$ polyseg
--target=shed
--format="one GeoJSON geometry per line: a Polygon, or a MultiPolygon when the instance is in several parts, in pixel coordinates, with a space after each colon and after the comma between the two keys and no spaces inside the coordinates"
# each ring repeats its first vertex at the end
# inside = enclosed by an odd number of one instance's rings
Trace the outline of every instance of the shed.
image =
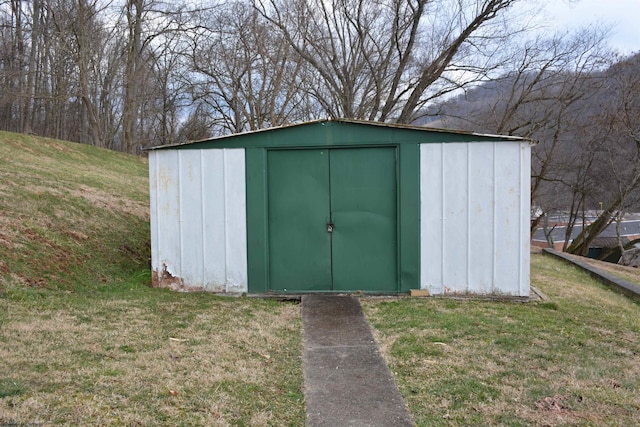
{"type": "Polygon", "coordinates": [[[458,132],[421,127],[339,119],[316,121],[244,133],[178,145],[153,147],[149,152],[153,285],[181,289],[236,293],[356,292],[394,294],[422,288],[433,294],[493,294],[521,296],[529,295],[530,142],[521,138],[458,132]]]}

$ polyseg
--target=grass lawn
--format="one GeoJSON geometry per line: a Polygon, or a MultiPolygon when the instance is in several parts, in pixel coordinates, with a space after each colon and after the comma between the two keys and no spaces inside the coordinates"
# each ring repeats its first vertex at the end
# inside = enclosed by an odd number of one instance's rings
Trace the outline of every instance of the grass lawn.
{"type": "Polygon", "coordinates": [[[453,425],[506,425],[511,426],[594,425],[636,426],[640,417],[640,306],[594,282],[588,275],[551,257],[532,254],[532,283],[550,297],[550,302],[527,304],[462,300],[426,299],[408,299],[396,301],[364,301],[363,305],[403,395],[419,426],[453,425]]]}
{"type": "MultiPolygon", "coordinates": [[[[206,294],[179,293],[145,287],[149,276],[139,276],[137,281],[74,291],[28,288],[21,285],[6,286],[0,297],[0,423],[42,423],[46,425],[304,425],[301,358],[301,323],[297,304],[242,298],[222,298],[206,294]]],[[[586,274],[551,257],[533,255],[531,282],[551,298],[551,302],[519,303],[442,299],[361,300],[402,392],[418,425],[636,425],[640,415],[640,306],[592,281],[586,274]]]]}
{"type": "Polygon", "coordinates": [[[0,425],[137,426],[235,426],[304,425],[301,359],[301,325],[298,304],[243,298],[221,298],[206,294],[187,294],[149,288],[141,284],[131,283],[115,287],[103,286],[92,291],[70,292],[10,287],[0,298],[0,425]]]}

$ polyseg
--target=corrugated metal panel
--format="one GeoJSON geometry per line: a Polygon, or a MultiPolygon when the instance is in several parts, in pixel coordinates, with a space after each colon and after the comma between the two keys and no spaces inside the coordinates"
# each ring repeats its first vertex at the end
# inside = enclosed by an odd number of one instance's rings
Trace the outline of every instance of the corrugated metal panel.
{"type": "Polygon", "coordinates": [[[209,236],[204,241],[203,253],[208,262],[204,264],[205,283],[222,284],[226,283],[226,266],[227,262],[226,237],[226,228],[223,223],[226,216],[226,203],[219,203],[225,200],[224,172],[225,170],[224,157],[221,150],[201,150],[201,159],[203,169],[202,180],[207,189],[206,193],[203,193],[202,214],[204,219],[203,234],[209,236]]]}
{"type": "Polygon", "coordinates": [[[528,296],[530,292],[530,261],[531,247],[530,224],[531,202],[531,145],[524,142],[520,144],[520,223],[522,228],[519,233],[520,239],[519,243],[520,261],[520,282],[519,280],[520,287],[519,291],[521,296],[528,296]]]}
{"type": "Polygon", "coordinates": [[[157,195],[159,186],[158,171],[157,152],[149,152],[148,160],[149,162],[149,175],[150,197],[150,223],[151,245],[151,262],[152,266],[160,265],[159,259],[158,234],[158,195],[157,195]]]}
{"type": "Polygon", "coordinates": [[[162,153],[158,153],[155,157],[155,169],[157,174],[156,199],[156,207],[155,216],[152,205],[151,216],[157,223],[156,233],[151,235],[153,247],[157,248],[157,254],[156,264],[152,264],[153,271],[160,277],[167,279],[178,277],[182,273],[180,238],[180,199],[179,176],[179,160],[177,151],[169,151],[162,153]]]}
{"type": "Polygon", "coordinates": [[[226,238],[225,245],[227,256],[226,271],[227,292],[247,292],[248,288],[247,261],[246,205],[245,160],[244,149],[223,149],[225,178],[225,222],[226,238]]]}
{"type": "Polygon", "coordinates": [[[200,288],[206,288],[206,283],[204,277],[204,264],[203,245],[204,235],[203,230],[202,197],[203,193],[201,155],[200,151],[178,151],[179,178],[180,236],[180,261],[181,269],[180,278],[191,287],[200,288]]]}
{"type": "Polygon", "coordinates": [[[528,296],[529,288],[528,216],[529,210],[529,145],[526,141],[520,144],[494,142],[479,142],[475,143],[421,144],[421,287],[433,294],[462,293],[487,293],[528,296]]]}
{"type": "Polygon", "coordinates": [[[468,187],[469,199],[468,221],[470,225],[469,229],[468,260],[469,277],[470,277],[468,292],[481,294],[493,292],[495,241],[494,227],[485,224],[494,224],[495,220],[494,186],[496,178],[495,171],[495,151],[498,143],[469,144],[469,176],[468,187]]]}
{"type": "Polygon", "coordinates": [[[468,144],[453,143],[445,146],[443,160],[443,175],[444,189],[442,202],[444,206],[443,248],[444,258],[444,284],[445,292],[456,291],[467,292],[468,280],[468,247],[465,243],[468,237],[468,205],[469,201],[467,197],[469,180],[468,173],[467,156],[468,144]]]}
{"type": "Polygon", "coordinates": [[[444,252],[445,235],[444,230],[445,221],[444,202],[444,176],[443,171],[444,159],[444,144],[421,144],[420,149],[420,172],[421,216],[420,220],[421,228],[421,288],[427,288],[433,294],[444,294],[444,273],[445,269],[444,252]]]}
{"type": "Polygon", "coordinates": [[[247,292],[246,231],[246,211],[244,149],[218,149],[214,150],[169,150],[150,152],[152,243],[152,266],[155,285],[177,288],[200,289],[221,292],[247,292]]]}

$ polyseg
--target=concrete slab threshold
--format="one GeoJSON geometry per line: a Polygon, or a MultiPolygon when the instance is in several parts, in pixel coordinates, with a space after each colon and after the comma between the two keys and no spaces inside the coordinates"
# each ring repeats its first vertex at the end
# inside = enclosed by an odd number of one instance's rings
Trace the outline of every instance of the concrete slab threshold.
{"type": "Polygon", "coordinates": [[[412,418],[375,341],[357,298],[352,296],[314,295],[302,296],[302,311],[304,346],[303,357],[304,383],[307,414],[307,426],[313,427],[328,426],[415,426],[412,418]]]}

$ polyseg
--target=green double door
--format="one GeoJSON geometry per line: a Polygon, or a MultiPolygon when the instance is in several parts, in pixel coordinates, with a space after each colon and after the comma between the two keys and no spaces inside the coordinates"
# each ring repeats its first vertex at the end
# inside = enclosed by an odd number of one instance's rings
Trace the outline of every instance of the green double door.
{"type": "Polygon", "coordinates": [[[269,281],[271,290],[291,292],[332,291],[396,292],[398,287],[397,268],[397,218],[396,149],[391,147],[378,148],[287,150],[273,150],[268,152],[268,201],[269,281]]]}

